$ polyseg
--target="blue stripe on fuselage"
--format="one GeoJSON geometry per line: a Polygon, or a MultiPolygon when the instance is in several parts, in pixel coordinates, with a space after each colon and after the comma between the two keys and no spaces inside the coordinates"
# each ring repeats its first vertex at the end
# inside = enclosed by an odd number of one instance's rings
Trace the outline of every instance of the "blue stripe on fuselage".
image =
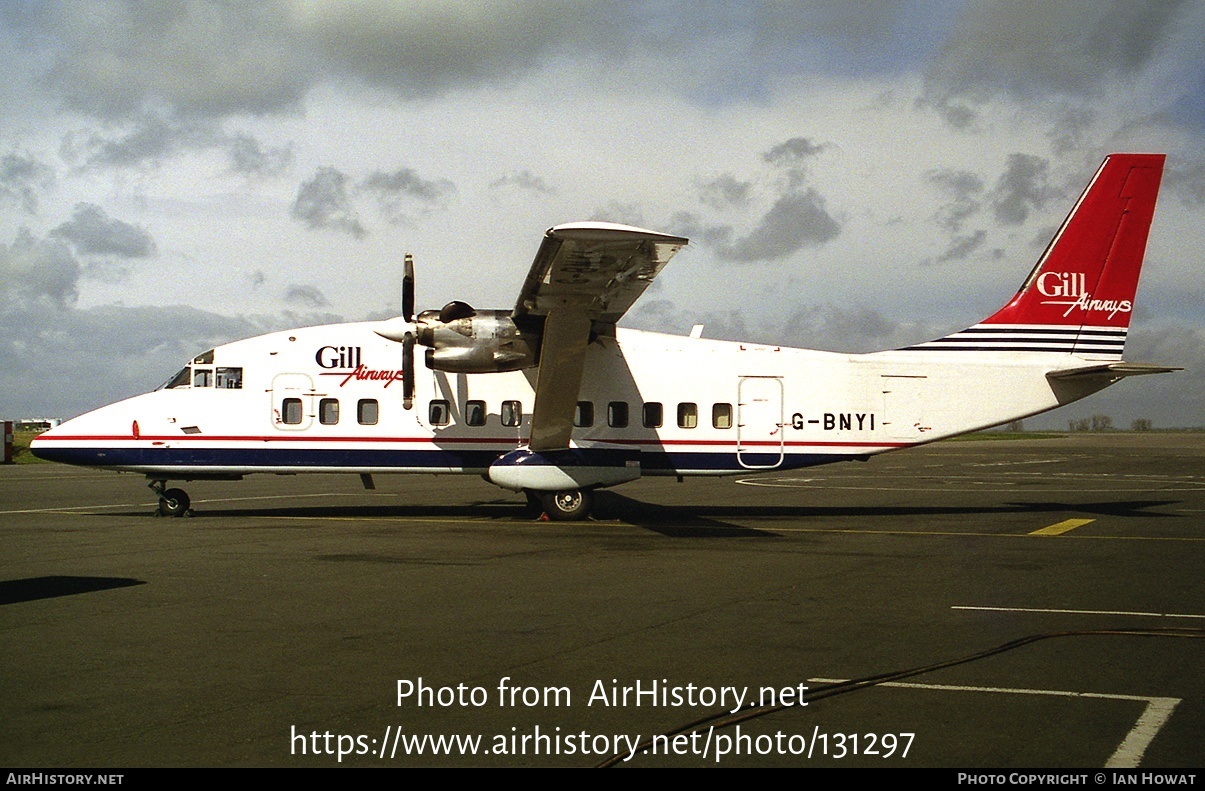
{"type": "MultiPolygon", "coordinates": [[[[116,468],[154,468],[165,471],[175,468],[211,468],[216,474],[226,468],[253,473],[255,468],[328,469],[334,473],[342,469],[372,469],[386,472],[390,469],[411,471],[424,468],[435,470],[485,470],[504,453],[496,449],[475,450],[458,448],[423,450],[257,448],[93,448],[40,447],[37,456],[52,461],[81,466],[116,468]]],[[[778,453],[743,455],[746,466],[739,463],[735,452],[717,452],[642,450],[639,455],[642,470],[646,473],[672,473],[677,470],[719,472],[756,472],[766,469],[792,469],[862,457],[848,454],[824,453],[786,453],[777,467],[770,467],[778,457],[778,453]]],[[[594,454],[598,463],[604,466],[615,452],[607,449],[580,449],[587,463],[594,454]]]]}

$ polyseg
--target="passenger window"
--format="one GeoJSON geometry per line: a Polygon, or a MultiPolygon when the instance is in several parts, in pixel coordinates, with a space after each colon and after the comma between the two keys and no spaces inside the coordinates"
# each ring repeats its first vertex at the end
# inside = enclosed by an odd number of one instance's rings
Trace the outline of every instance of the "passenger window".
{"type": "Polygon", "coordinates": [[[486,406],[484,401],[480,400],[471,400],[466,402],[465,413],[465,421],[468,426],[484,426],[486,423],[486,406]]]}
{"type": "Polygon", "coordinates": [[[501,422],[503,426],[510,427],[517,427],[521,425],[522,419],[522,409],[521,402],[516,400],[508,400],[502,402],[501,409],[501,422]]]}
{"type": "Polygon", "coordinates": [[[663,423],[663,405],[659,402],[648,402],[643,405],[643,423],[644,427],[655,428],[661,427],[663,423]]]}
{"type": "Polygon", "coordinates": [[[608,426],[619,428],[627,427],[629,422],[629,416],[628,403],[624,401],[613,401],[608,404],[608,426]]]}
{"type": "Polygon", "coordinates": [[[240,367],[218,367],[216,370],[216,387],[220,389],[241,389],[243,369],[240,367]]]}
{"type": "Polygon", "coordinates": [[[679,403],[677,413],[677,425],[681,428],[692,429],[697,426],[697,405],[694,403],[679,403]]]}
{"type": "Polygon", "coordinates": [[[333,425],[338,423],[339,417],[339,403],[337,399],[328,398],[320,399],[319,406],[319,415],[320,423],[326,425],[333,425]]]}
{"type": "Polygon", "coordinates": [[[433,426],[442,426],[447,425],[450,421],[450,414],[449,401],[442,399],[430,401],[429,416],[429,423],[433,426]]]}
{"type": "Polygon", "coordinates": [[[574,422],[574,426],[579,427],[589,427],[594,425],[594,407],[592,401],[579,401],[575,411],[574,422]]]}
{"type": "Polygon", "coordinates": [[[213,370],[206,368],[199,368],[194,369],[193,380],[193,388],[210,387],[213,385],[213,370]]]}
{"type": "Polygon", "coordinates": [[[718,403],[713,405],[712,416],[712,423],[714,428],[721,429],[728,429],[732,427],[732,405],[728,403],[718,403]]]}
{"type": "Polygon", "coordinates": [[[297,398],[287,398],[283,400],[281,414],[283,423],[292,425],[301,424],[303,415],[301,399],[297,398]]]}
{"type": "Polygon", "coordinates": [[[357,419],[359,424],[366,425],[376,425],[378,421],[378,402],[374,399],[362,399],[358,402],[357,409],[357,419]]]}

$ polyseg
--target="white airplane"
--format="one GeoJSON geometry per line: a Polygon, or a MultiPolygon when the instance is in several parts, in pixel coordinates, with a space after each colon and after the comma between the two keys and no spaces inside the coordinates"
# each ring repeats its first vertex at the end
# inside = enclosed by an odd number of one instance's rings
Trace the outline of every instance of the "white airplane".
{"type": "Polygon", "coordinates": [[[844,354],[617,329],[616,323],[688,239],[627,226],[576,222],[548,229],[513,310],[479,311],[458,300],[414,316],[413,262],[406,256],[402,316],[386,321],[307,327],[233,342],[199,354],[159,389],[73,418],[33,440],[32,452],[46,460],[145,474],[158,495],[160,515],[189,514],[189,497],[170,480],[238,479],[249,473],[359,473],[367,489],[377,473],[472,473],[518,493],[554,520],[586,518],[594,490],[647,476],[721,475],[797,468],[868,457],[1017,420],[1078,400],[1127,376],[1178,370],[1121,361],[1164,161],[1163,154],[1113,154],[1106,159],[1019,290],[1000,310],[967,330],[907,348],[868,354],[844,354]],[[425,372],[415,365],[415,345],[425,347],[425,372]]]}

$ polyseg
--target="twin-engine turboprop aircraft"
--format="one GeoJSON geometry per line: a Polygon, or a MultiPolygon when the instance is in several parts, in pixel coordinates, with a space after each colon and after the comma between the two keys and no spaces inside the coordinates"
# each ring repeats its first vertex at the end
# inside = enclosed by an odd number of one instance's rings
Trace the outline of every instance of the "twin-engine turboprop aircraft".
{"type": "Polygon", "coordinates": [[[688,239],[621,225],[576,222],[548,229],[513,310],[479,311],[459,301],[414,316],[414,266],[407,255],[401,316],[390,320],[302,328],[230,343],[196,356],[160,389],[79,416],[34,439],[31,450],[44,459],[145,474],[160,498],[159,513],[178,516],[189,512],[189,497],[170,480],[236,479],[250,473],[358,472],[369,489],[376,473],[472,473],[519,492],[554,519],[582,519],[590,513],[593,490],[650,475],[712,475],[788,469],[867,457],[1016,420],[1075,401],[1128,376],[1176,370],[1121,361],[1164,161],[1163,154],[1114,154],[1107,158],[1020,289],[1002,309],[967,330],[907,348],[868,354],[842,354],[616,329],[617,322],[688,239]],[[416,367],[415,346],[425,347],[425,371],[416,367]]]}

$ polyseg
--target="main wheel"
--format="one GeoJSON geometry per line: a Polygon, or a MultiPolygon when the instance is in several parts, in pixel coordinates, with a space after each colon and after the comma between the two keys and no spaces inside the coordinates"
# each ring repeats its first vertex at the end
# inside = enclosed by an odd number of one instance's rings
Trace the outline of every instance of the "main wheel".
{"type": "Polygon", "coordinates": [[[559,521],[578,521],[587,518],[591,509],[594,495],[590,489],[580,489],[544,493],[543,498],[544,510],[551,519],[559,521]]]}
{"type": "Polygon", "coordinates": [[[165,490],[160,497],[158,507],[159,513],[164,516],[178,517],[182,516],[189,510],[190,500],[186,492],[182,489],[174,488],[165,490]]]}

